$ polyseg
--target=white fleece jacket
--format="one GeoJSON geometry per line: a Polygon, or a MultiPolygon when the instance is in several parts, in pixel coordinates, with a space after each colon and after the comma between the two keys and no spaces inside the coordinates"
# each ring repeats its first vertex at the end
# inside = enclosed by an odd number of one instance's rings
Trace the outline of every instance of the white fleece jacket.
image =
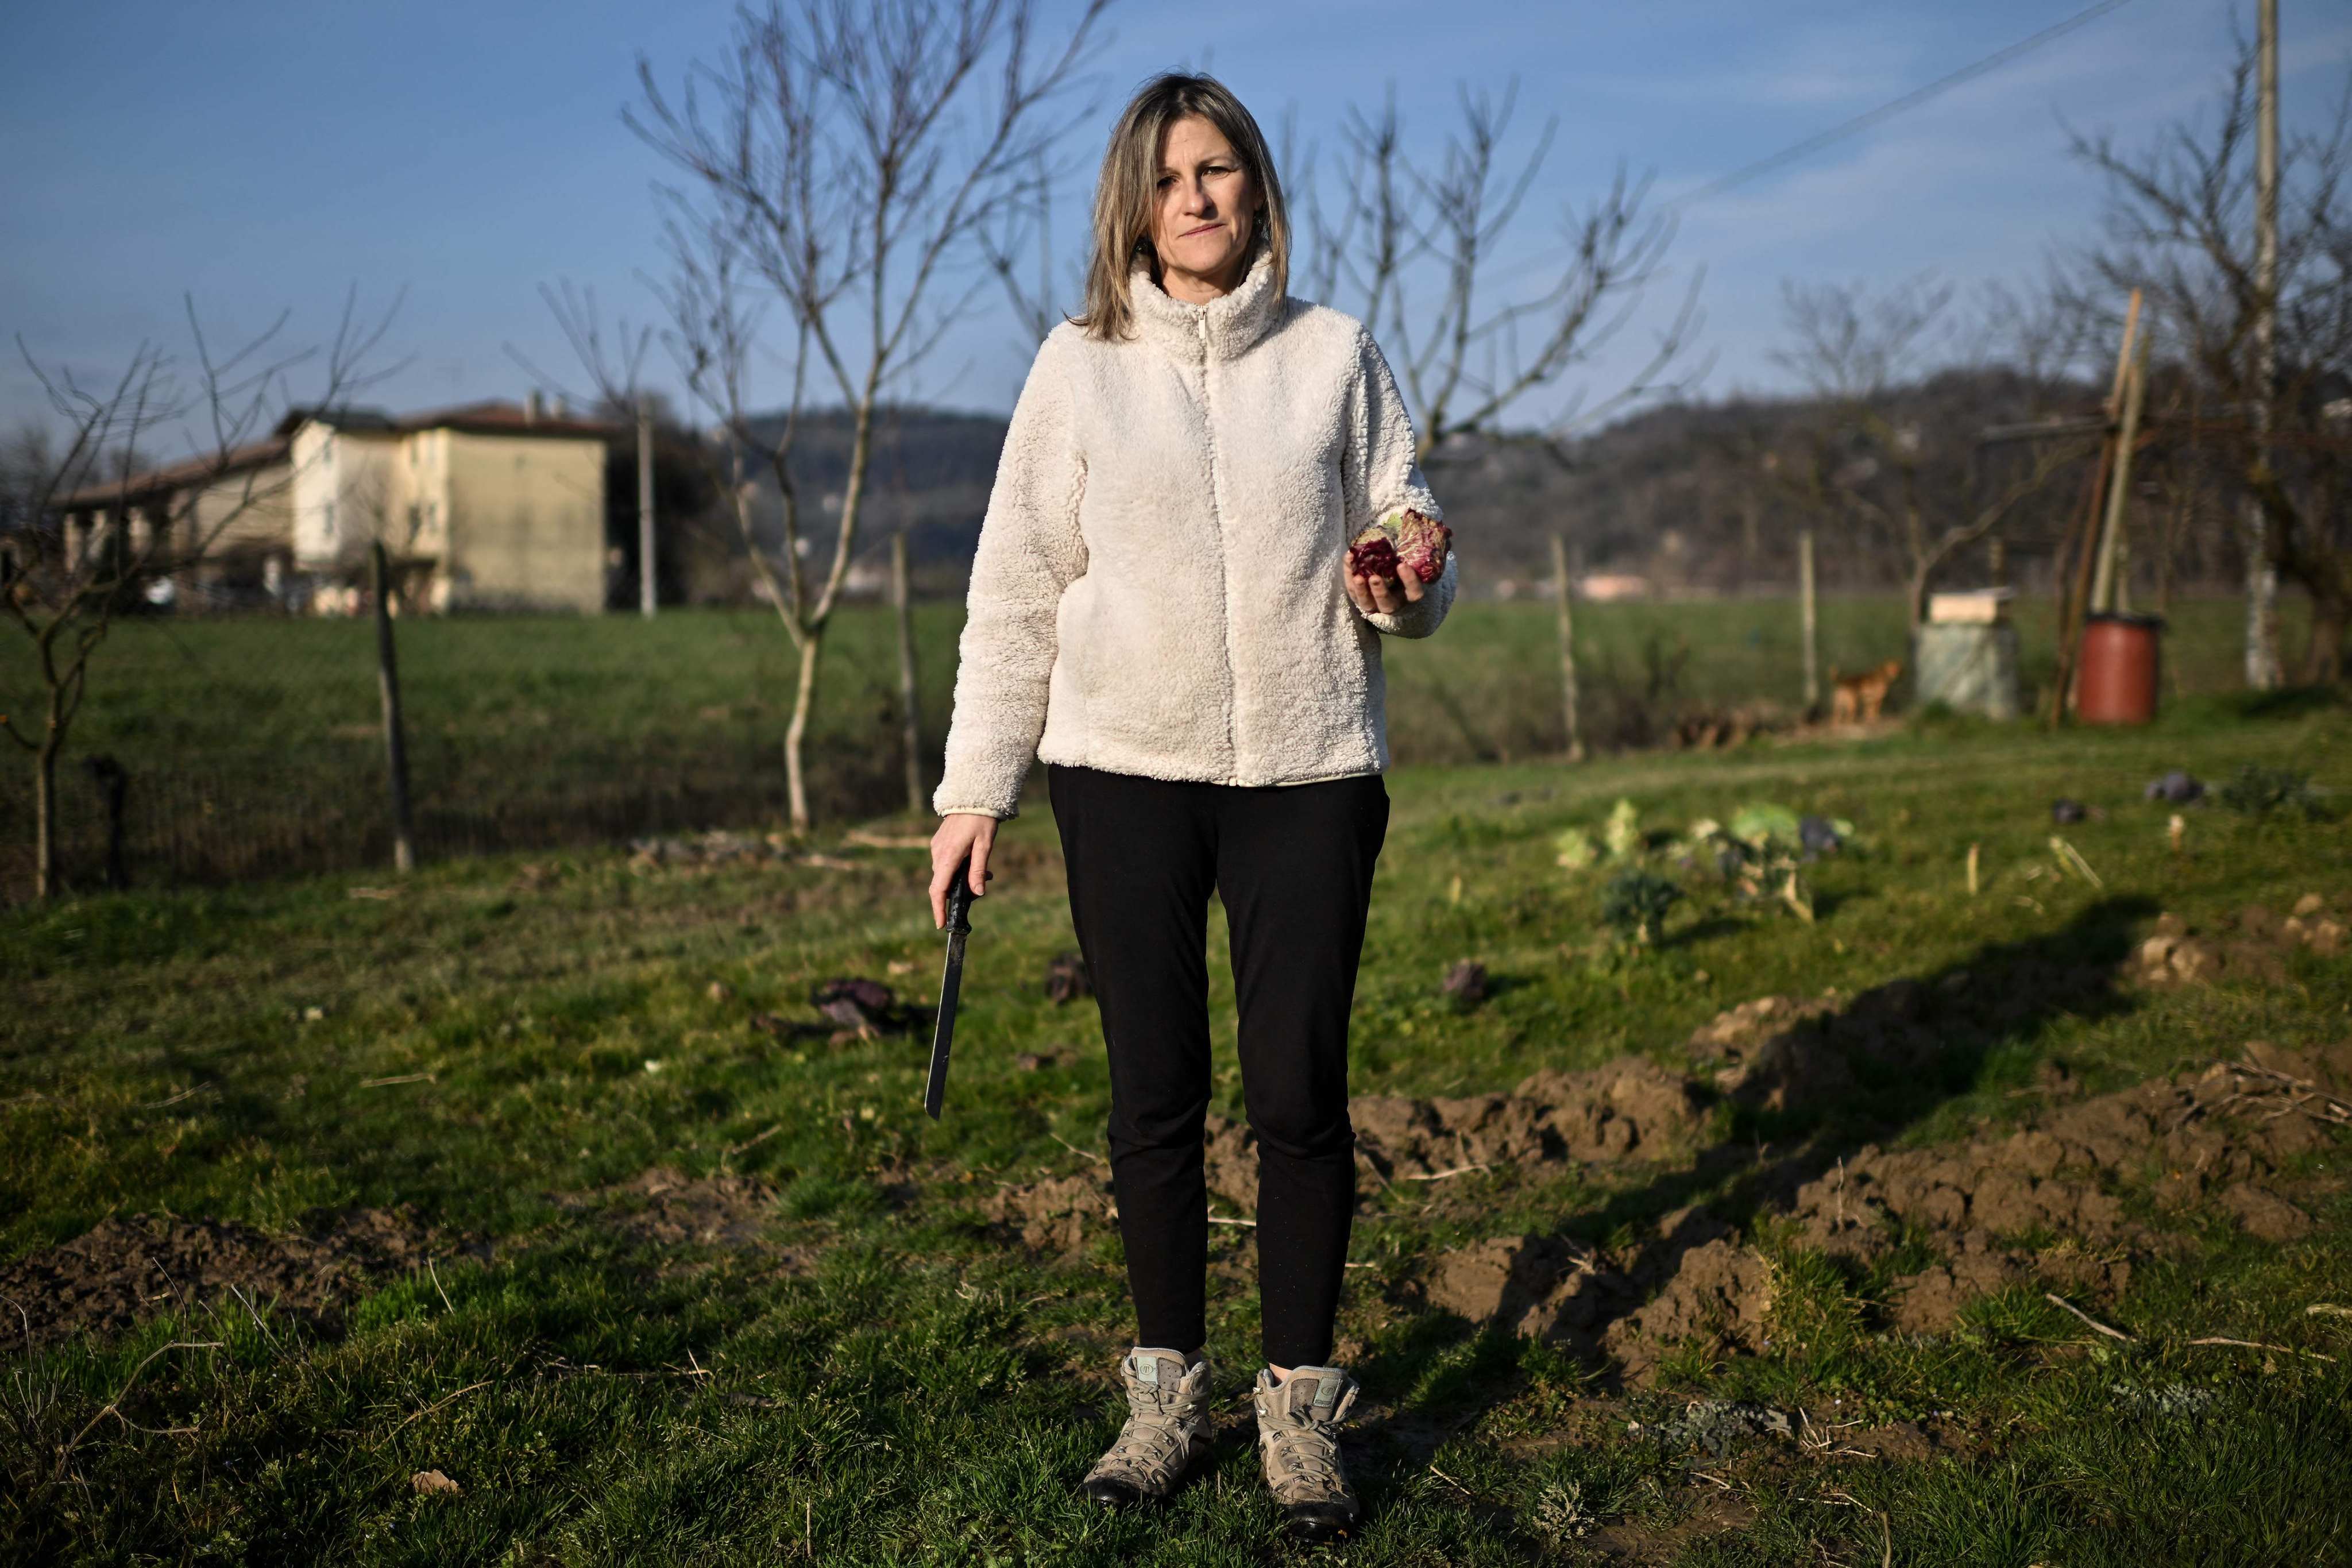
{"type": "Polygon", "coordinates": [[[1293,784],[1382,771],[1389,765],[1381,637],[1431,636],[1457,591],[1454,554],[1419,601],[1389,615],[1360,612],[1341,581],[1346,544],[1357,531],[1400,506],[1443,517],[1415,459],[1415,436],[1388,365],[1364,326],[1339,310],[1275,294],[1263,245],[1242,283],[1205,307],[1171,299],[1139,263],[1131,279],[1139,337],[1108,343],[1065,321],[1042,344],[1014,409],[976,551],[937,811],[1013,817],[1032,758],[1160,778],[1248,785],[1293,784]]]}

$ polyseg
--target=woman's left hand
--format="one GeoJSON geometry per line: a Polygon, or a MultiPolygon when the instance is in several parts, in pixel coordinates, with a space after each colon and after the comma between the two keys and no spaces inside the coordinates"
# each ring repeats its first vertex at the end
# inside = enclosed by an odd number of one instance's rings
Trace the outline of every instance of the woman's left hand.
{"type": "MultiPolygon", "coordinates": [[[[1350,569],[1343,556],[1342,572],[1347,593],[1359,609],[1365,613],[1392,613],[1422,598],[1428,589],[1410,568],[1401,569],[1397,577],[1362,574],[1350,569]]],[[[1444,557],[1442,553],[1438,558],[1442,569],[1444,557]]]]}

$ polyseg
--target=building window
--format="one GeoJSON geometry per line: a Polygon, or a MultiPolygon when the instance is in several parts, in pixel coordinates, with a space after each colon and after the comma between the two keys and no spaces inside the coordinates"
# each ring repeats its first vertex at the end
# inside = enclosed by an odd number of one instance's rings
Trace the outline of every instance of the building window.
{"type": "Polygon", "coordinates": [[[323,504],[323,527],[326,539],[331,542],[336,537],[336,510],[335,504],[331,500],[323,504]]]}

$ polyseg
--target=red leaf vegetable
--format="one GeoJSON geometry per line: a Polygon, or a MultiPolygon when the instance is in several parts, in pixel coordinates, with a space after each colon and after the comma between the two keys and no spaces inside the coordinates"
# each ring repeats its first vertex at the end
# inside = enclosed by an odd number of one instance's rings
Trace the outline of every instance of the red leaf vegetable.
{"type": "Polygon", "coordinates": [[[1401,581],[1401,570],[1412,569],[1423,584],[1434,582],[1442,573],[1451,535],[1450,527],[1411,509],[1400,509],[1359,533],[1349,546],[1349,569],[1361,575],[1401,581]]]}

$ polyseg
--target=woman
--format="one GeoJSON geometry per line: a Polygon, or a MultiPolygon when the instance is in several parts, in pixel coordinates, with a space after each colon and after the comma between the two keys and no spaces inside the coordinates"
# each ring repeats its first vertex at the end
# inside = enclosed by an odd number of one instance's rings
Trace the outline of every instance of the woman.
{"type": "Polygon", "coordinates": [[[1164,1500],[1209,1446],[1211,1370],[1203,1351],[1207,1217],[1202,1135],[1212,1085],[1204,956],[1206,902],[1213,888],[1231,922],[1244,1092],[1261,1163],[1257,1226],[1265,1363],[1255,1385],[1264,1473],[1294,1530],[1315,1540],[1349,1531],[1360,1511],[1334,1438],[1357,1385],[1329,1357],[1356,1181],[1346,1081],[1347,1031],[1372,874],[1389,815],[1381,636],[1426,637],[1438,628],[1457,587],[1441,524],[1425,584],[1411,564],[1391,575],[1350,569],[1350,539],[1402,509],[1441,519],[1416,463],[1414,435],[1386,363],[1357,320],[1286,294],[1290,233],[1278,181],[1256,122],[1225,87],[1207,77],[1169,74],[1145,84],[1115,128],[1097,184],[1086,316],[1055,327],[1040,349],[1016,405],[976,552],[932,850],[935,923],[960,861],[982,895],[997,822],[1013,816],[1033,756],[1046,763],[1077,939],[1098,999],[1110,1062],[1110,1168],[1139,1332],[1121,1367],[1131,1414],[1083,1489],[1109,1506],[1164,1500]]]}

